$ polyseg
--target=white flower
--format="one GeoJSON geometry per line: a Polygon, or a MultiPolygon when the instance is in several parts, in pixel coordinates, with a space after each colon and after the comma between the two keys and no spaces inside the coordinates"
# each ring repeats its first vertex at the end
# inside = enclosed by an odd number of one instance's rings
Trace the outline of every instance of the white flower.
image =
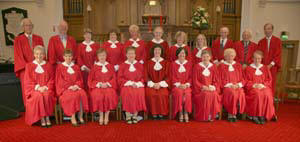
{"type": "Polygon", "coordinates": [[[199,26],[200,26],[200,21],[196,21],[198,22],[194,22],[199,26]]]}
{"type": "Polygon", "coordinates": [[[207,17],[209,16],[208,12],[205,12],[204,16],[207,17]]]}
{"type": "Polygon", "coordinates": [[[207,20],[203,19],[202,18],[202,23],[208,23],[207,20]]]}

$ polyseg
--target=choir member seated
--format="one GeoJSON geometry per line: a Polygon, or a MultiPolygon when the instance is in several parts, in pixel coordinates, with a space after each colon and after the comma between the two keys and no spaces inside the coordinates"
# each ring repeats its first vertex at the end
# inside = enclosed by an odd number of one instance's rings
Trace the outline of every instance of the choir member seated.
{"type": "Polygon", "coordinates": [[[31,125],[40,120],[41,120],[41,127],[50,127],[51,123],[49,119],[49,116],[53,115],[53,111],[55,106],[56,99],[55,101],[54,82],[54,71],[51,65],[44,60],[45,56],[45,48],[39,45],[33,49],[35,59],[30,63],[26,64],[24,80],[26,100],[26,104],[25,121],[28,125],[31,125]]]}
{"type": "Polygon", "coordinates": [[[163,40],[162,37],[164,33],[163,28],[159,26],[155,28],[153,32],[154,38],[150,41],[148,42],[147,47],[147,60],[150,60],[152,58],[150,54],[151,54],[151,48],[157,45],[161,45],[162,46],[164,51],[162,55],[160,56],[164,58],[164,59],[168,59],[168,55],[169,47],[168,42],[163,40]]]}
{"type": "Polygon", "coordinates": [[[64,62],[60,64],[57,65],[56,72],[56,90],[57,94],[59,97],[59,102],[62,108],[65,115],[70,116],[71,116],[71,121],[72,125],[76,127],[79,126],[76,120],[76,113],[79,112],[78,116],[81,124],[85,123],[83,119],[83,111],[88,112],[88,99],[86,93],[83,88],[84,87],[83,82],[82,73],[81,75],[80,67],[72,62],[73,57],[73,53],[71,49],[65,49],[63,54],[64,62]]]}
{"type": "Polygon", "coordinates": [[[228,113],[228,121],[230,122],[234,122],[238,121],[236,116],[238,113],[238,110],[241,115],[244,111],[246,103],[244,91],[243,89],[244,83],[243,75],[242,70],[242,66],[241,64],[234,61],[236,54],[235,50],[231,48],[227,48],[229,49],[225,49],[224,54],[225,61],[218,66],[218,68],[220,76],[219,75],[221,82],[220,81],[220,86],[222,89],[222,102],[224,107],[228,113]]]}
{"type": "Polygon", "coordinates": [[[126,116],[126,120],[128,124],[130,124],[134,123],[134,124],[138,123],[138,118],[137,120],[138,112],[141,111],[146,111],[145,95],[144,84],[144,68],[142,64],[135,59],[136,55],[136,50],[138,50],[134,47],[127,47],[126,49],[126,53],[127,59],[125,62],[120,65],[120,68],[118,72],[118,78],[119,86],[121,90],[121,94],[120,92],[122,103],[122,107],[125,112],[126,116]]]}
{"type": "Polygon", "coordinates": [[[170,69],[171,71],[171,78],[173,87],[172,90],[172,101],[173,105],[172,109],[173,119],[177,114],[179,111],[179,122],[189,122],[189,115],[192,111],[192,104],[191,95],[192,91],[191,87],[192,83],[192,62],[186,60],[186,56],[188,56],[188,52],[186,48],[182,47],[177,49],[176,54],[176,55],[178,59],[173,62],[170,69]]]}
{"type": "Polygon", "coordinates": [[[169,65],[168,61],[161,57],[161,55],[163,55],[165,50],[162,46],[158,44],[151,48],[150,52],[151,58],[147,63],[145,71],[146,80],[147,84],[146,91],[146,97],[147,107],[152,115],[154,120],[160,120],[169,113],[169,95],[168,86],[169,88],[168,81],[168,76],[169,72],[168,69],[169,65]]]}
{"type": "Polygon", "coordinates": [[[216,117],[216,115],[220,112],[221,104],[220,106],[221,97],[219,94],[219,86],[218,71],[216,65],[215,65],[210,62],[211,58],[211,54],[210,51],[204,50],[201,54],[201,56],[202,62],[199,63],[194,65],[193,75],[193,99],[195,110],[194,115],[194,119],[198,121],[213,121],[216,117]]]}
{"type": "Polygon", "coordinates": [[[196,46],[193,51],[193,55],[192,56],[194,65],[195,64],[197,64],[202,61],[202,52],[206,50],[210,51],[211,49],[207,46],[207,42],[206,38],[204,34],[199,34],[196,39],[196,46]]]}
{"type": "Polygon", "coordinates": [[[107,125],[109,121],[109,115],[110,111],[116,109],[118,102],[118,97],[116,93],[117,85],[116,78],[116,74],[114,68],[114,66],[106,61],[107,57],[107,54],[104,48],[101,48],[97,50],[97,54],[98,62],[95,62],[95,63],[89,75],[88,83],[90,90],[91,102],[92,110],[91,110],[93,113],[97,111],[99,112],[99,125],[107,125]]]}
{"type": "Polygon", "coordinates": [[[168,60],[172,62],[176,60],[177,60],[177,49],[181,47],[186,49],[184,50],[186,50],[188,54],[186,54],[186,60],[191,61],[192,61],[192,56],[190,47],[187,44],[186,46],[187,42],[187,36],[185,32],[179,31],[175,34],[175,36],[176,44],[170,47],[169,52],[168,58],[169,58],[168,60]]]}
{"type": "Polygon", "coordinates": [[[270,120],[274,117],[276,117],[273,102],[272,81],[272,76],[268,67],[267,66],[262,64],[263,52],[259,50],[258,50],[254,52],[253,57],[253,63],[248,66],[245,71],[246,86],[245,86],[247,91],[246,94],[246,102],[247,104],[245,110],[248,115],[251,116],[253,121],[257,124],[265,124],[265,120],[270,120]]]}

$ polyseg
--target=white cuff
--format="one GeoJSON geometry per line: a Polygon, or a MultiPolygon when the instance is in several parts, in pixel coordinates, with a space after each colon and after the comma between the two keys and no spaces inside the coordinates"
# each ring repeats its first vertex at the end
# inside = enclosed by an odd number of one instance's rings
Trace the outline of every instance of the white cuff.
{"type": "Polygon", "coordinates": [[[173,84],[177,87],[178,87],[182,84],[178,82],[177,82],[173,84]]]}
{"type": "Polygon", "coordinates": [[[219,61],[222,63],[225,61],[223,60],[219,61]]]}
{"type": "Polygon", "coordinates": [[[72,86],[69,86],[68,89],[70,90],[72,86]]]}
{"type": "Polygon", "coordinates": [[[258,84],[253,84],[252,87],[253,88],[254,88],[256,87],[254,86],[258,84]]]}
{"type": "Polygon", "coordinates": [[[213,85],[209,85],[209,89],[210,87],[214,92],[216,89],[217,88],[213,85]]]}
{"type": "Polygon", "coordinates": [[[160,86],[165,88],[168,87],[168,83],[167,85],[166,81],[160,81],[159,84],[160,86]]]}
{"type": "Polygon", "coordinates": [[[264,84],[260,84],[259,85],[263,87],[261,88],[266,88],[264,84]]]}
{"type": "Polygon", "coordinates": [[[239,88],[242,88],[243,86],[244,85],[240,82],[241,83],[238,83],[239,88]]]}
{"type": "Polygon", "coordinates": [[[153,88],[154,86],[154,82],[152,81],[148,81],[147,84],[148,87],[153,88]]]}
{"type": "Polygon", "coordinates": [[[102,84],[102,82],[98,82],[96,85],[97,88],[100,88],[102,84]]]}
{"type": "Polygon", "coordinates": [[[213,63],[216,63],[214,64],[218,63],[218,60],[214,60],[213,63]]]}
{"type": "Polygon", "coordinates": [[[81,68],[82,71],[84,71],[87,67],[88,66],[82,65],[81,68]]]}
{"type": "Polygon", "coordinates": [[[119,65],[114,65],[115,72],[116,71],[120,70],[119,69],[119,65]]]}
{"type": "Polygon", "coordinates": [[[46,87],[45,85],[46,89],[47,91],[48,89],[47,85],[46,87]]]}
{"type": "Polygon", "coordinates": [[[228,83],[223,87],[227,87],[228,88],[233,85],[232,83],[228,83]]]}
{"type": "Polygon", "coordinates": [[[273,61],[270,63],[273,67],[275,64],[275,62],[273,61]]]}
{"type": "Polygon", "coordinates": [[[143,83],[141,82],[137,82],[135,83],[138,88],[144,87],[143,83]]]}
{"type": "Polygon", "coordinates": [[[123,85],[126,86],[131,86],[135,83],[134,82],[129,80],[130,81],[128,81],[123,85]]]}
{"type": "Polygon", "coordinates": [[[184,84],[188,86],[186,87],[190,87],[192,85],[190,83],[186,83],[184,84]]]}
{"type": "Polygon", "coordinates": [[[106,83],[108,87],[112,87],[110,83],[108,82],[106,83]]]}
{"type": "Polygon", "coordinates": [[[142,64],[144,64],[144,61],[142,60],[138,61],[142,64]]]}
{"type": "Polygon", "coordinates": [[[35,90],[39,90],[37,89],[41,86],[39,84],[35,85],[34,91],[35,90]]]}

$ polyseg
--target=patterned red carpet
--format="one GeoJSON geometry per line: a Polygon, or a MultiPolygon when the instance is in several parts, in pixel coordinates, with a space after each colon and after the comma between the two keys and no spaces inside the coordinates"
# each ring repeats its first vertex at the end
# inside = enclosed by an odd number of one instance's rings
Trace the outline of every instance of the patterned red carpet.
{"type": "Polygon", "coordinates": [[[183,123],[179,123],[174,120],[156,121],[151,120],[145,121],[135,125],[128,125],[121,121],[113,121],[107,126],[99,126],[95,123],[90,122],[87,124],[76,128],[72,127],[70,123],[65,122],[63,125],[57,126],[54,125],[52,128],[41,128],[38,126],[27,126],[24,122],[24,117],[15,120],[1,121],[0,124],[0,142],[30,142],[41,141],[58,142],[62,141],[67,142],[84,142],[86,141],[91,142],[95,141],[114,142],[157,142],[161,141],[166,142],[204,142],[208,141],[229,142],[234,141],[238,142],[245,141],[253,142],[257,141],[262,142],[268,141],[273,142],[277,141],[290,142],[296,142],[300,141],[300,104],[292,103],[280,105],[278,114],[279,120],[278,122],[270,122],[265,125],[257,125],[249,121],[240,121],[236,123],[230,123],[224,120],[216,121],[212,123],[204,122],[197,122],[193,121],[187,124],[183,123]]]}

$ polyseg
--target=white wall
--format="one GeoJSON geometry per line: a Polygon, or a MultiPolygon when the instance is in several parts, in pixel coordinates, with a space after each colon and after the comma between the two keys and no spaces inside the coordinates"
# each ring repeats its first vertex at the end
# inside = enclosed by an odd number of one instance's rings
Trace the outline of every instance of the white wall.
{"type": "MultiPolygon", "coordinates": [[[[28,14],[28,16],[32,21],[34,25],[34,33],[39,35],[43,37],[44,43],[47,48],[49,38],[56,33],[53,32],[53,26],[58,24],[63,18],[63,5],[62,0],[38,0],[38,3],[34,0],[25,2],[18,2],[13,0],[9,1],[5,1],[0,1],[0,11],[9,8],[14,7],[21,8],[27,10],[28,14]]],[[[9,57],[13,58],[13,48],[11,47],[6,47],[5,42],[4,35],[4,31],[2,17],[2,13],[0,12],[0,57],[9,58],[9,57]]]]}
{"type": "MultiPolygon", "coordinates": [[[[287,31],[290,33],[289,40],[300,40],[300,4],[300,0],[247,0],[243,0],[242,10],[241,29],[241,33],[246,28],[250,28],[253,32],[253,40],[257,42],[264,37],[263,28],[264,24],[268,22],[273,23],[275,28],[274,31],[274,35],[279,36],[281,31],[287,31]]],[[[298,55],[297,65],[300,66],[300,49],[298,55]]]]}

